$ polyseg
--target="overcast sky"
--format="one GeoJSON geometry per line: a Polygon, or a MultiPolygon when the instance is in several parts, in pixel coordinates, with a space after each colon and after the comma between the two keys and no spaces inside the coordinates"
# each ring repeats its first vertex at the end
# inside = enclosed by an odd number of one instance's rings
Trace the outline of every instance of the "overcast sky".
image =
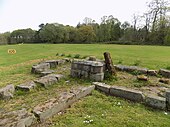
{"type": "Polygon", "coordinates": [[[97,21],[95,22],[100,22],[100,18],[105,15],[110,16],[108,15],[113,15],[114,17],[119,19],[122,22],[127,21],[131,22],[132,20],[132,15],[135,13],[143,13],[146,9],[146,2],[151,0],[0,0],[0,33],[3,32],[10,31],[18,29],[23,29],[27,28],[38,29],[38,25],[42,23],[53,23],[57,22],[66,25],[71,25],[76,26],[78,22],[82,22],[85,17],[88,17],[93,19],[97,21]]]}

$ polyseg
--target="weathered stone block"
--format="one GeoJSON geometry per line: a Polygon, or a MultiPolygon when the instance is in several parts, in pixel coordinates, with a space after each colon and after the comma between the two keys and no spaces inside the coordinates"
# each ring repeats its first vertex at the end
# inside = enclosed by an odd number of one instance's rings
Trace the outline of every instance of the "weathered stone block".
{"type": "Polygon", "coordinates": [[[169,84],[169,79],[164,78],[160,78],[159,81],[159,82],[167,84],[169,84]]]}
{"type": "Polygon", "coordinates": [[[33,90],[36,86],[36,84],[32,81],[28,82],[27,82],[16,86],[16,89],[19,90],[27,91],[31,91],[32,88],[33,90]]]}
{"type": "Polygon", "coordinates": [[[170,78],[170,70],[162,69],[160,69],[159,71],[159,75],[160,73],[163,77],[170,78]]]}
{"type": "Polygon", "coordinates": [[[40,73],[42,75],[40,76],[45,76],[51,74],[55,72],[54,70],[47,70],[45,71],[44,71],[40,73]]]}
{"type": "Polygon", "coordinates": [[[96,62],[92,64],[91,67],[91,71],[90,72],[94,74],[101,73],[103,73],[103,64],[98,62],[96,62]]]}
{"type": "Polygon", "coordinates": [[[153,76],[157,76],[158,74],[159,73],[155,70],[148,70],[148,75],[153,76]]]}
{"type": "Polygon", "coordinates": [[[81,72],[80,70],[73,70],[72,68],[71,72],[71,76],[74,77],[78,77],[79,79],[81,72]]]}
{"type": "Polygon", "coordinates": [[[36,106],[33,110],[33,112],[35,115],[35,117],[36,115],[41,122],[42,122],[48,118],[49,118],[61,111],[62,111],[67,108],[73,103],[73,99],[72,99],[74,96],[74,94],[70,93],[62,93],[57,100],[57,98],[55,98],[51,99],[43,104],[41,105],[36,106]]]}
{"type": "Polygon", "coordinates": [[[50,64],[48,63],[39,63],[41,64],[33,65],[32,68],[31,73],[40,74],[42,72],[50,69],[50,64]]]}
{"type": "Polygon", "coordinates": [[[80,78],[85,78],[85,79],[89,78],[89,73],[85,71],[81,71],[80,78]]]}
{"type": "Polygon", "coordinates": [[[94,81],[99,82],[103,81],[104,77],[104,73],[100,73],[96,74],[90,74],[90,79],[94,81]]]}
{"type": "Polygon", "coordinates": [[[169,89],[167,90],[166,91],[166,95],[165,93],[167,105],[167,108],[170,112],[170,89],[169,89]]]}
{"type": "Polygon", "coordinates": [[[57,61],[55,60],[47,60],[49,61],[45,61],[45,63],[49,63],[50,64],[50,68],[56,68],[57,66],[57,61]]]}
{"type": "Polygon", "coordinates": [[[145,103],[146,105],[154,108],[161,109],[165,110],[166,108],[166,99],[165,98],[153,95],[146,95],[145,99],[145,103]]]}
{"type": "Polygon", "coordinates": [[[138,75],[137,78],[139,81],[148,81],[148,77],[144,75],[138,75]]]}
{"type": "Polygon", "coordinates": [[[57,83],[58,79],[54,76],[49,75],[42,77],[39,79],[34,81],[44,87],[47,87],[56,83],[57,83]]]}
{"type": "Polygon", "coordinates": [[[112,86],[110,89],[110,93],[111,95],[127,99],[133,101],[138,102],[142,102],[144,100],[144,96],[142,92],[137,90],[135,90],[128,88],[116,86],[112,86]]]}
{"type": "Polygon", "coordinates": [[[93,84],[92,86],[84,87],[80,87],[76,89],[70,91],[72,94],[73,92],[76,98],[76,100],[77,100],[88,95],[92,93],[92,92],[95,88],[95,87],[93,84]]]}
{"type": "Polygon", "coordinates": [[[65,64],[66,61],[64,60],[56,60],[57,65],[60,65],[65,64]]]}
{"type": "Polygon", "coordinates": [[[83,87],[76,89],[74,89],[69,92],[65,92],[60,94],[59,97],[51,99],[43,104],[36,106],[33,110],[33,112],[38,118],[41,122],[48,118],[49,118],[61,111],[65,110],[66,108],[70,107],[71,103],[72,104],[79,99],[89,94],[94,90],[94,86],[90,86],[88,87],[83,87]]]}
{"type": "Polygon", "coordinates": [[[95,89],[105,93],[108,94],[110,94],[110,88],[112,87],[104,83],[98,82],[93,82],[94,86],[95,84],[95,89]]]}
{"type": "Polygon", "coordinates": [[[5,87],[0,89],[0,99],[4,99],[4,100],[13,98],[13,95],[15,90],[14,85],[10,84],[12,85],[8,85],[5,87]]]}
{"type": "Polygon", "coordinates": [[[0,114],[0,126],[3,127],[31,127],[32,123],[33,125],[35,121],[35,118],[33,114],[31,113],[29,113],[24,109],[16,111],[15,111],[3,114],[0,114]]]}

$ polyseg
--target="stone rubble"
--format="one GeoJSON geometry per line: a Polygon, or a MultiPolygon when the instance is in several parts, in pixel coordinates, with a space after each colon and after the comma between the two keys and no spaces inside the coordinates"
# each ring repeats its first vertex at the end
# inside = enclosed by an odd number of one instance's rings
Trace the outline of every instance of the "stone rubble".
{"type": "Polygon", "coordinates": [[[35,120],[34,114],[27,112],[26,109],[21,109],[23,110],[13,111],[8,113],[0,114],[0,127],[31,127],[32,124],[34,124],[35,120]]]}
{"type": "Polygon", "coordinates": [[[51,75],[44,76],[34,81],[44,87],[49,87],[47,86],[53,85],[59,81],[57,80],[59,80],[64,77],[63,75],[55,74],[49,74],[51,75]]]}
{"type": "Polygon", "coordinates": [[[28,82],[27,82],[16,86],[16,88],[17,90],[30,91],[36,87],[36,84],[32,81],[28,82]]]}
{"type": "Polygon", "coordinates": [[[14,85],[10,84],[12,85],[7,85],[7,86],[0,89],[0,99],[6,100],[9,99],[13,98],[13,95],[15,91],[15,89],[14,85]]]}

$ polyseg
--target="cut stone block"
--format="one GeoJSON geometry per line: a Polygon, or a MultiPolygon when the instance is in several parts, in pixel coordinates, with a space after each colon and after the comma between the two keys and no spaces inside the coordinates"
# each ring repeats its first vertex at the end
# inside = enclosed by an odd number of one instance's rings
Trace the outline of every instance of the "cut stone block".
{"type": "Polygon", "coordinates": [[[159,72],[163,77],[170,78],[170,70],[162,69],[160,69],[159,72]]]}
{"type": "Polygon", "coordinates": [[[103,73],[103,64],[101,63],[93,63],[91,66],[91,71],[90,72],[94,74],[101,73],[103,73]]]}
{"type": "Polygon", "coordinates": [[[50,64],[48,63],[39,63],[41,64],[33,65],[32,68],[31,73],[40,74],[42,72],[50,69],[50,64]]]}
{"type": "Polygon", "coordinates": [[[8,85],[5,87],[0,89],[0,99],[3,99],[4,100],[13,98],[13,95],[15,91],[14,85],[10,84],[12,85],[8,85]]]}
{"type": "Polygon", "coordinates": [[[75,77],[79,78],[81,73],[81,71],[79,70],[73,70],[72,68],[71,72],[71,76],[74,77],[75,77]]]}
{"type": "Polygon", "coordinates": [[[170,112],[170,89],[169,89],[167,90],[166,91],[166,95],[165,93],[167,105],[167,108],[170,112]]]}
{"type": "Polygon", "coordinates": [[[63,60],[56,60],[57,65],[61,65],[65,63],[67,61],[63,60]]]}
{"type": "Polygon", "coordinates": [[[16,111],[15,111],[3,114],[0,114],[0,127],[31,127],[32,123],[33,125],[35,121],[35,118],[33,114],[31,113],[29,113],[24,109],[16,111]]]}
{"type": "Polygon", "coordinates": [[[104,83],[98,82],[93,82],[94,86],[95,84],[95,89],[103,92],[107,94],[110,94],[110,88],[112,87],[104,83]]]}
{"type": "Polygon", "coordinates": [[[42,75],[40,76],[45,76],[51,74],[55,72],[54,70],[47,70],[45,71],[44,71],[40,73],[42,75]]]}
{"type": "Polygon", "coordinates": [[[110,89],[110,93],[111,95],[127,99],[133,101],[138,102],[142,102],[144,100],[144,96],[142,92],[140,91],[127,88],[123,87],[116,86],[112,86],[110,89]]]}
{"type": "Polygon", "coordinates": [[[114,65],[117,70],[128,72],[132,72],[136,71],[142,74],[147,74],[148,70],[147,68],[143,68],[135,66],[131,66],[119,65],[114,65]]]}
{"type": "Polygon", "coordinates": [[[16,88],[17,90],[30,91],[36,87],[36,84],[32,81],[28,82],[27,82],[16,86],[16,88]]]}
{"type": "Polygon", "coordinates": [[[58,81],[56,77],[47,75],[47,76],[42,77],[39,79],[34,81],[44,87],[47,87],[56,83],[58,82],[56,81],[58,81]]]}
{"type": "Polygon", "coordinates": [[[165,98],[153,95],[147,95],[145,98],[145,104],[148,106],[159,109],[165,110],[166,108],[166,99],[165,98]]]}
{"type": "Polygon", "coordinates": [[[56,68],[57,66],[58,65],[56,60],[47,60],[49,61],[45,61],[45,63],[49,63],[50,64],[50,68],[56,68]]]}
{"type": "Polygon", "coordinates": [[[84,87],[80,87],[76,89],[71,90],[70,92],[73,93],[74,93],[74,94],[76,98],[76,100],[77,100],[88,95],[92,93],[92,92],[95,88],[95,87],[93,84],[92,86],[84,87]]]}
{"type": "Polygon", "coordinates": [[[36,106],[33,110],[33,112],[38,118],[41,122],[48,118],[49,118],[61,111],[65,110],[66,108],[70,107],[71,103],[72,104],[79,99],[85,96],[86,96],[92,92],[93,89],[94,91],[94,86],[89,86],[91,87],[84,87],[76,89],[74,89],[69,92],[65,92],[61,94],[60,94],[58,98],[55,98],[51,99],[43,104],[36,106]]]}
{"type": "Polygon", "coordinates": [[[58,81],[62,79],[63,77],[64,79],[64,75],[58,74],[50,74],[46,77],[55,77],[58,81]]]}
{"type": "Polygon", "coordinates": [[[157,76],[158,74],[159,73],[155,70],[148,70],[148,75],[153,76],[157,76]]]}
{"type": "Polygon", "coordinates": [[[169,84],[169,79],[168,79],[163,78],[159,79],[159,82],[167,84],[169,84]]]}
{"type": "Polygon", "coordinates": [[[103,81],[104,77],[104,73],[100,73],[96,74],[90,74],[90,79],[94,81],[99,82],[103,81]]]}
{"type": "Polygon", "coordinates": [[[143,75],[138,75],[137,78],[139,81],[148,81],[148,77],[143,75]]]}

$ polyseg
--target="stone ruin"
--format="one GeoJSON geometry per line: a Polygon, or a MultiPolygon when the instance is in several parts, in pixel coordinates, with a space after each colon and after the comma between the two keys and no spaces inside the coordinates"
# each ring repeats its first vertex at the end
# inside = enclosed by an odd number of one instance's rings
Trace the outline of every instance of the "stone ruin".
{"type": "Polygon", "coordinates": [[[78,78],[89,79],[95,81],[103,81],[104,77],[104,63],[96,61],[90,61],[78,60],[74,60],[71,65],[71,76],[74,77],[78,78]]]}

